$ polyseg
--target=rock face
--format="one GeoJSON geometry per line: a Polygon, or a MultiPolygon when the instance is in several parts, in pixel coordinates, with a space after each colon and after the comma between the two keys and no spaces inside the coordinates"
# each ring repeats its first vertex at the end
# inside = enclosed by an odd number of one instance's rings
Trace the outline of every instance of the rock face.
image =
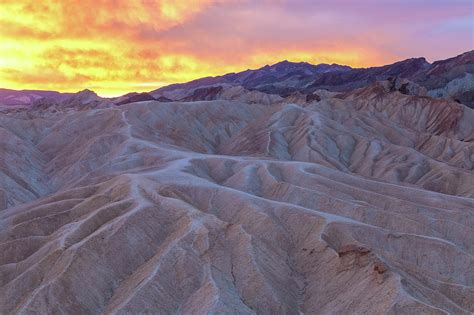
{"type": "Polygon", "coordinates": [[[69,110],[80,110],[100,108],[104,108],[109,107],[114,105],[110,100],[101,98],[94,92],[87,89],[73,94],[61,100],[58,100],[54,98],[43,98],[36,100],[32,103],[30,107],[35,110],[45,110],[49,112],[53,112],[69,110]]]}
{"type": "Polygon", "coordinates": [[[276,84],[283,88],[283,85],[290,89],[290,80],[300,86],[304,80],[321,74],[333,72],[342,72],[350,70],[351,67],[334,64],[322,64],[314,65],[304,62],[296,63],[287,61],[283,61],[271,66],[267,65],[259,69],[253,70],[248,70],[237,73],[230,73],[222,76],[214,77],[210,77],[199,79],[183,84],[175,84],[158,89],[149,93],[155,96],[164,96],[173,98],[173,91],[180,90],[189,90],[201,87],[215,85],[239,85],[249,89],[263,90],[263,87],[267,85],[276,84]]]}
{"type": "Polygon", "coordinates": [[[47,98],[57,100],[62,100],[70,96],[72,93],[61,93],[54,91],[28,90],[20,90],[22,91],[8,89],[4,89],[0,88],[0,105],[6,105],[10,106],[17,105],[28,105],[37,100],[43,98],[47,98]]]}
{"type": "Polygon", "coordinates": [[[456,102],[426,95],[423,85],[406,79],[392,78],[349,91],[335,93],[321,90],[306,94],[297,91],[285,98],[234,85],[214,84],[212,89],[195,87],[174,93],[183,101],[146,101],[147,95],[128,95],[135,102],[118,106],[86,90],[61,101],[45,99],[33,106],[0,112],[0,314],[446,314],[473,314],[474,306],[474,110],[456,102]]]}
{"type": "Polygon", "coordinates": [[[312,94],[316,91],[322,89],[335,92],[345,92],[368,86],[377,81],[388,80],[396,78],[408,80],[425,89],[430,96],[455,100],[474,109],[474,51],[470,51],[446,60],[437,61],[431,64],[427,62],[425,58],[412,58],[384,66],[367,68],[351,68],[346,66],[321,64],[313,65],[306,63],[294,63],[286,61],[254,70],[248,70],[238,73],[227,74],[223,76],[204,78],[181,84],[175,84],[150,92],[153,96],[164,96],[176,100],[180,99],[173,96],[180,91],[187,91],[214,85],[239,85],[247,89],[288,97],[297,92],[305,94],[312,94]]]}
{"type": "Polygon", "coordinates": [[[403,94],[388,80],[355,91],[297,105],[281,98],[270,105],[223,100],[164,103],[150,101],[118,106],[85,106],[80,100],[96,101],[89,91],[74,99],[79,103],[75,107],[33,108],[0,116],[2,158],[0,197],[0,313],[135,314],[139,313],[316,314],[400,314],[468,314],[474,311],[474,171],[474,112],[457,102],[403,94]]]}
{"type": "Polygon", "coordinates": [[[113,100],[113,102],[117,105],[121,105],[131,103],[146,101],[156,100],[154,97],[147,93],[129,93],[113,100]]]}

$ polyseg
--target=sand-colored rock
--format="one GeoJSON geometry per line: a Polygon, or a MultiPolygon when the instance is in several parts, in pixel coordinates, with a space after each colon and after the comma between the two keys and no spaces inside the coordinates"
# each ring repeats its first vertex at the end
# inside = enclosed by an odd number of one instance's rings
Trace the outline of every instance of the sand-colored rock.
{"type": "Polygon", "coordinates": [[[242,90],[242,99],[235,88],[219,92],[231,100],[172,102],[147,101],[117,106],[96,104],[97,99],[65,108],[44,106],[1,114],[0,211],[0,314],[419,314],[469,314],[474,313],[474,111],[455,102],[405,94],[388,88],[383,82],[355,91],[300,104],[242,90]]]}

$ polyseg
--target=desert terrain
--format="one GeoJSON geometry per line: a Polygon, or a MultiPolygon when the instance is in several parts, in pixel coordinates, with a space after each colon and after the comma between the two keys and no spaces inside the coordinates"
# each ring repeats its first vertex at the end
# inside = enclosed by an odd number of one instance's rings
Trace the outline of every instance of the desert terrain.
{"type": "Polygon", "coordinates": [[[426,60],[413,59],[382,67],[356,70],[345,66],[282,62],[272,66],[109,99],[101,98],[89,90],[73,94],[1,91],[0,123],[0,314],[439,314],[472,314],[474,310],[474,109],[474,52],[469,52],[450,59],[429,64],[426,60]]]}

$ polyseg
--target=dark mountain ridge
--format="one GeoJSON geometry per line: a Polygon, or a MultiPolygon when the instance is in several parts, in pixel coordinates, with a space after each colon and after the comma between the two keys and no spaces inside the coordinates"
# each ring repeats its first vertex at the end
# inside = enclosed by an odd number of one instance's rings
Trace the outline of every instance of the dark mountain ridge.
{"type": "Polygon", "coordinates": [[[455,57],[430,63],[424,57],[407,59],[389,65],[365,68],[352,68],[335,64],[330,65],[326,64],[314,65],[304,62],[295,63],[287,61],[283,61],[271,66],[267,65],[258,69],[226,74],[222,76],[202,78],[185,83],[169,85],[150,92],[154,97],[163,96],[173,99],[172,94],[180,90],[189,90],[214,85],[240,85],[249,90],[255,90],[266,93],[279,95],[285,97],[297,92],[305,94],[311,94],[320,89],[338,92],[344,92],[370,85],[375,82],[396,78],[407,79],[425,88],[430,96],[452,99],[471,107],[474,107],[474,51],[469,51],[455,57]]]}
{"type": "Polygon", "coordinates": [[[0,105],[28,105],[37,100],[43,98],[49,98],[54,99],[58,101],[63,100],[73,95],[75,93],[61,93],[56,91],[40,90],[17,90],[0,88],[0,105]]]}
{"type": "MultiPolygon", "coordinates": [[[[417,90],[427,89],[425,94],[433,97],[450,99],[474,108],[474,51],[469,51],[454,57],[429,63],[424,57],[406,59],[389,65],[365,68],[352,68],[348,66],[333,64],[321,64],[315,65],[305,62],[291,62],[287,60],[271,65],[267,65],[258,69],[249,69],[241,72],[225,74],[221,76],[200,78],[189,82],[168,85],[147,93],[129,93],[123,96],[110,99],[117,104],[123,104],[150,100],[169,101],[186,100],[191,97],[194,101],[200,95],[206,95],[203,100],[209,98],[207,89],[216,86],[227,87],[240,86],[249,91],[255,91],[287,97],[295,93],[299,93],[310,96],[319,90],[325,90],[333,92],[346,92],[370,85],[377,81],[392,80],[396,78],[406,79],[421,87],[417,90]]],[[[28,105],[42,98],[47,98],[62,102],[75,93],[63,93],[52,91],[20,90],[0,89],[0,105],[28,105]]],[[[215,90],[210,94],[217,94],[215,90]]]]}

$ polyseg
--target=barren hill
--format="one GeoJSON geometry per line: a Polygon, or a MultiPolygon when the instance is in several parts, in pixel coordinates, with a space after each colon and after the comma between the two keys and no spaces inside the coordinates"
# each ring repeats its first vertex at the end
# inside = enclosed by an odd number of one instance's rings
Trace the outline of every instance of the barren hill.
{"type": "MultiPolygon", "coordinates": [[[[472,314],[474,305],[474,110],[457,102],[416,93],[418,84],[398,80],[378,81],[341,93],[318,91],[309,99],[306,94],[275,95],[240,85],[223,85],[220,89],[196,91],[195,85],[182,93],[183,101],[148,100],[150,95],[131,95],[120,99],[120,106],[86,91],[62,100],[42,100],[27,108],[6,108],[0,114],[0,313],[83,314],[390,314],[472,314]]],[[[342,74],[353,70],[337,69],[342,74]]]]}

